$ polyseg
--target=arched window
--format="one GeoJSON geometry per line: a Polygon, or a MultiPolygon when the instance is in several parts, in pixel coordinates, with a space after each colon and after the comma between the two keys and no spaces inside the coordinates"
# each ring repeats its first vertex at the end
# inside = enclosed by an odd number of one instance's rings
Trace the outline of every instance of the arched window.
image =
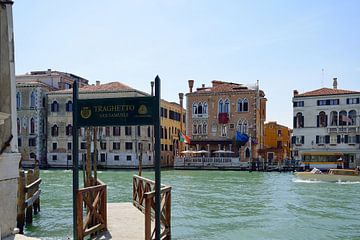
{"type": "Polygon", "coordinates": [[[35,91],[32,91],[30,97],[30,108],[34,108],[36,104],[35,101],[35,91]]]}
{"type": "Polygon", "coordinates": [[[59,112],[59,105],[57,101],[53,101],[53,103],[51,105],[51,112],[59,112]]]}
{"type": "Polygon", "coordinates": [[[193,124],[193,134],[197,134],[197,124],[193,124]]]}
{"type": "Polygon", "coordinates": [[[247,134],[248,132],[248,126],[247,121],[244,121],[243,123],[243,127],[242,132],[243,134],[247,134]]]}
{"type": "Polygon", "coordinates": [[[200,124],[198,124],[197,128],[198,126],[198,134],[202,134],[202,125],[200,124]]]}
{"type": "Polygon", "coordinates": [[[66,104],[66,112],[72,112],[73,110],[73,105],[72,101],[69,100],[66,104]]]}
{"type": "Polygon", "coordinates": [[[165,126],[164,131],[164,138],[167,139],[167,128],[165,126]]]}
{"type": "Polygon", "coordinates": [[[71,136],[72,134],[72,129],[73,129],[71,124],[68,124],[66,128],[66,134],[67,136],[71,136]]]}
{"type": "Polygon", "coordinates": [[[223,112],[224,104],[223,105],[223,101],[224,100],[220,99],[218,105],[218,112],[221,113],[223,112]]]}
{"type": "Polygon", "coordinates": [[[207,102],[204,102],[203,107],[203,114],[207,114],[208,112],[208,107],[207,102]]]}
{"type": "Polygon", "coordinates": [[[318,120],[316,121],[318,121],[317,126],[320,127],[326,127],[327,125],[327,116],[325,112],[323,111],[321,111],[318,116],[318,120]]]}
{"type": "Polygon", "coordinates": [[[225,100],[224,112],[229,113],[230,113],[230,103],[228,99],[225,100]]]}
{"type": "Polygon", "coordinates": [[[203,114],[203,109],[201,101],[198,105],[198,114],[203,114]]]}
{"type": "Polygon", "coordinates": [[[243,104],[243,111],[246,112],[248,111],[248,100],[246,99],[244,99],[243,104]]]}
{"type": "Polygon", "coordinates": [[[207,134],[207,124],[205,121],[203,124],[203,132],[202,130],[203,134],[207,134]]]}
{"type": "Polygon", "coordinates": [[[336,111],[332,111],[330,114],[331,121],[330,124],[332,126],[337,126],[338,124],[338,113],[336,111]]]}
{"type": "Polygon", "coordinates": [[[17,109],[20,109],[21,107],[21,96],[20,92],[17,92],[16,97],[16,105],[17,109]]]}
{"type": "Polygon", "coordinates": [[[351,123],[349,120],[349,125],[356,125],[356,112],[355,110],[351,110],[350,112],[349,110],[348,116],[351,121],[351,123]]]}
{"type": "Polygon", "coordinates": [[[245,155],[246,158],[250,158],[250,152],[249,148],[246,148],[245,155]]]}
{"type": "Polygon", "coordinates": [[[51,129],[51,136],[58,136],[58,127],[56,124],[52,126],[51,129]]]}
{"type": "Polygon", "coordinates": [[[343,110],[339,113],[339,124],[340,126],[344,126],[347,125],[347,120],[346,122],[347,118],[347,112],[343,110]]]}
{"type": "Polygon", "coordinates": [[[198,114],[197,104],[193,103],[193,112],[194,116],[196,114],[198,114]]]}
{"type": "Polygon", "coordinates": [[[236,130],[241,133],[242,131],[242,127],[243,125],[242,120],[239,120],[236,127],[236,130]]]}
{"type": "Polygon", "coordinates": [[[21,123],[19,118],[17,118],[17,130],[18,136],[21,132],[21,123]]]}
{"type": "Polygon", "coordinates": [[[241,99],[240,98],[237,102],[237,110],[238,112],[242,112],[243,110],[243,100],[241,99]]]}
{"type": "Polygon", "coordinates": [[[30,121],[30,134],[34,134],[35,132],[35,122],[34,118],[31,118],[30,121]]]}

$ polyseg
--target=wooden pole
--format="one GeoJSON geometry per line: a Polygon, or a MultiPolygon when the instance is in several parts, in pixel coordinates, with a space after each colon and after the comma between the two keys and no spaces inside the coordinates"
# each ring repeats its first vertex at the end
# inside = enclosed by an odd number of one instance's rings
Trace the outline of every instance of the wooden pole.
{"type": "Polygon", "coordinates": [[[143,153],[142,155],[143,149],[143,145],[144,144],[140,143],[140,148],[139,152],[140,150],[139,157],[139,168],[138,175],[141,176],[142,174],[142,159],[143,153]]]}
{"type": "Polygon", "coordinates": [[[86,180],[85,187],[87,187],[91,186],[90,180],[91,174],[91,136],[90,127],[87,127],[86,130],[86,149],[87,147],[86,156],[86,168],[85,166],[86,172],[86,180]]]}
{"type": "MultiPolygon", "coordinates": [[[[35,160],[34,175],[34,180],[35,182],[38,178],[39,180],[40,175],[39,166],[39,161],[37,160],[35,160]]],[[[39,196],[36,201],[35,201],[33,205],[34,207],[34,214],[36,215],[40,210],[40,196],[39,196]]],[[[35,192],[40,188],[38,187],[33,191],[35,192]]]]}
{"type": "MultiPolygon", "coordinates": [[[[30,206],[27,206],[26,211],[26,224],[32,224],[32,212],[33,208],[31,204],[30,206]]],[[[30,185],[33,182],[34,178],[34,171],[35,170],[31,169],[29,171],[28,169],[26,180],[26,185],[30,185]]],[[[33,195],[34,191],[33,189],[29,189],[27,193],[26,199],[30,199],[33,195]]]]}
{"type": "Polygon", "coordinates": [[[21,234],[23,234],[24,223],[25,217],[25,174],[24,170],[20,169],[19,171],[18,188],[17,207],[17,227],[20,231],[21,234]]]}
{"type": "Polygon", "coordinates": [[[97,183],[97,152],[98,154],[97,147],[97,127],[94,127],[94,131],[93,129],[94,135],[94,156],[93,161],[94,159],[93,163],[94,179],[94,185],[98,184],[97,183]]]}

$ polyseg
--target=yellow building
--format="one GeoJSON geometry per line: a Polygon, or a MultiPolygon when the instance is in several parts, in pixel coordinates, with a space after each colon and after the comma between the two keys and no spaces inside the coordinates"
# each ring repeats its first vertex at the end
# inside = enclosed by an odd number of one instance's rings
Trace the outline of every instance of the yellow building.
{"type": "Polygon", "coordinates": [[[276,123],[278,122],[269,122],[264,125],[264,148],[259,151],[261,157],[269,164],[282,164],[284,160],[291,157],[290,152],[290,140],[291,130],[287,127],[276,123]]]}
{"type": "Polygon", "coordinates": [[[161,158],[162,166],[173,166],[174,161],[174,157],[179,153],[182,144],[179,141],[179,131],[185,132],[185,119],[184,114],[185,116],[185,111],[182,106],[182,99],[180,99],[180,104],[172,102],[168,102],[162,99],[160,103],[161,107],[161,158]]]}

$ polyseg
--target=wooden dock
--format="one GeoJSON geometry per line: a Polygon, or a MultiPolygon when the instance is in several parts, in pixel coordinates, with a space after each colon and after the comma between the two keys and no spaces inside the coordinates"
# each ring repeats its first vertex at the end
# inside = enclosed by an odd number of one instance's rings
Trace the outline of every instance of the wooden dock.
{"type": "Polygon", "coordinates": [[[107,216],[108,231],[103,233],[94,239],[100,240],[115,239],[120,239],[145,240],[145,221],[144,214],[135,207],[129,202],[125,202],[121,203],[107,203],[107,216]]]}

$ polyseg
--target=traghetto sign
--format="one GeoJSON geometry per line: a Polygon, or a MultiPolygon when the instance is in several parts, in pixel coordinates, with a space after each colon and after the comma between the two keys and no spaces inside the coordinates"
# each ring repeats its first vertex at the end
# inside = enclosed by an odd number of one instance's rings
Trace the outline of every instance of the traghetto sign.
{"type": "Polygon", "coordinates": [[[131,125],[154,125],[154,109],[156,105],[156,100],[154,96],[150,97],[122,98],[87,99],[78,100],[78,127],[95,126],[108,126],[131,125]]]}

